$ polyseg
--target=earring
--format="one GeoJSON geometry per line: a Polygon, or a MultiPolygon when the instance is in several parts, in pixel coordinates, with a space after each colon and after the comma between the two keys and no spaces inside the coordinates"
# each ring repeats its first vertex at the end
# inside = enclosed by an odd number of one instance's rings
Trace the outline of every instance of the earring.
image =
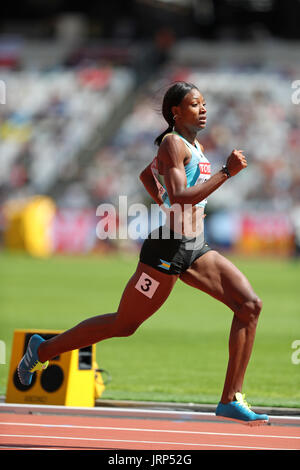
{"type": "Polygon", "coordinates": [[[172,129],[173,131],[175,127],[175,123],[177,116],[177,114],[173,116],[173,124],[172,129]]]}

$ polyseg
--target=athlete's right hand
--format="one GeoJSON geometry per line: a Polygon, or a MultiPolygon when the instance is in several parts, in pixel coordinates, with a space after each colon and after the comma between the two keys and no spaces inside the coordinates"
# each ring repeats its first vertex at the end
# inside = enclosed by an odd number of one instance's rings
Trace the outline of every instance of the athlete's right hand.
{"type": "Polygon", "coordinates": [[[246,158],[243,153],[243,150],[238,150],[234,149],[231,153],[227,160],[226,165],[231,176],[233,176],[240,172],[242,170],[247,167],[247,162],[246,158]]]}

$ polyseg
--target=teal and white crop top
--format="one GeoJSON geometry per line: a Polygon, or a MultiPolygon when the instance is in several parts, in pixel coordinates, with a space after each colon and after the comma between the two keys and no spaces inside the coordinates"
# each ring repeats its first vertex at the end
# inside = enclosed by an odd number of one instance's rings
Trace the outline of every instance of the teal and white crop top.
{"type": "MultiPolygon", "coordinates": [[[[193,186],[197,184],[201,184],[209,179],[211,175],[211,167],[210,163],[204,155],[198,142],[196,141],[196,146],[193,145],[180,135],[177,132],[173,131],[172,134],[176,134],[181,138],[191,151],[191,159],[189,163],[185,166],[185,170],[187,181],[187,187],[193,186]]],[[[151,167],[152,173],[156,181],[165,206],[169,207],[171,206],[169,198],[165,184],[163,175],[160,175],[158,171],[158,166],[157,157],[155,157],[152,163],[151,167]]],[[[207,201],[206,199],[197,203],[196,206],[205,207],[207,201]]]]}

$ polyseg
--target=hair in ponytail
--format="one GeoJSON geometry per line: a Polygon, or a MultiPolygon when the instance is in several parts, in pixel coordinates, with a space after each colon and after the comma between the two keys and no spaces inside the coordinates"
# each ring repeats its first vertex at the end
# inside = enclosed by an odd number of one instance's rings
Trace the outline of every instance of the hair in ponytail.
{"type": "Polygon", "coordinates": [[[161,134],[155,139],[155,144],[159,146],[161,144],[162,140],[166,134],[172,132],[174,125],[174,117],[172,111],[172,106],[178,106],[181,102],[186,94],[190,92],[190,91],[194,89],[199,89],[195,85],[185,82],[177,82],[171,86],[167,91],[164,96],[162,106],[162,114],[164,118],[168,124],[168,128],[161,134]]]}
{"type": "Polygon", "coordinates": [[[173,126],[169,126],[166,130],[155,139],[155,144],[159,146],[161,143],[163,139],[167,134],[172,132],[173,128],[173,126]]]}

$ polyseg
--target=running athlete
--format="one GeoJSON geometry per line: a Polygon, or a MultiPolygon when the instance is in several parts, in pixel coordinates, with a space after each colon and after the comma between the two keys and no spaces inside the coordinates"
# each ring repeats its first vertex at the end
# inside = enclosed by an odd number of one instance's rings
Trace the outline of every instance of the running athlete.
{"type": "Polygon", "coordinates": [[[219,404],[216,409],[216,415],[254,425],[268,422],[268,415],[253,413],[242,392],[244,377],[251,354],[262,303],[246,278],[230,261],[206,244],[204,238],[204,212],[206,198],[232,177],[247,167],[247,161],[242,150],[233,150],[222,169],[211,176],[210,164],[204,155],[203,148],[197,139],[197,133],[206,127],[206,105],[203,96],[195,85],[180,81],[169,88],[163,99],[162,113],[168,124],[168,129],[155,140],[158,147],[157,155],[139,176],[152,199],[166,212],[166,223],[149,234],[142,247],[136,271],[127,283],[116,312],[89,318],[76,326],[46,341],[38,335],[32,335],[26,352],[18,366],[19,379],[25,385],[30,385],[34,371],[47,367],[49,360],[64,352],[85,347],[109,338],[132,335],[141,324],[158,310],[167,299],[178,279],[191,286],[207,293],[234,311],[229,340],[229,357],[225,381],[219,404]]]}

